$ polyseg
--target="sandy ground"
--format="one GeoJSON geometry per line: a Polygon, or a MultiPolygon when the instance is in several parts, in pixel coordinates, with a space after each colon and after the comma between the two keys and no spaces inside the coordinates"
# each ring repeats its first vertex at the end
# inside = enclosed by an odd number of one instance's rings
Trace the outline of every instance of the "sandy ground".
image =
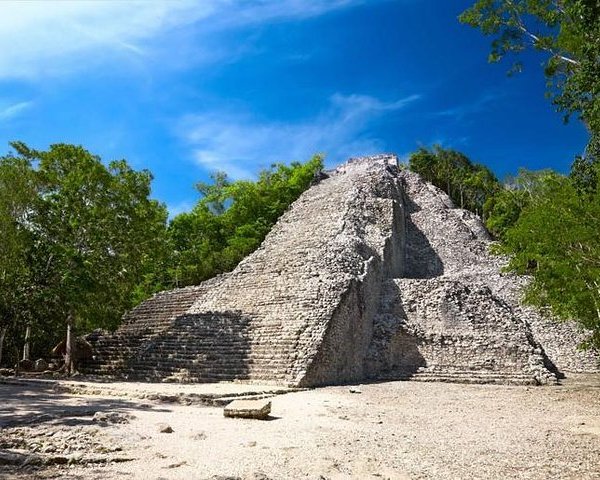
{"type": "MultiPolygon", "coordinates": [[[[223,418],[222,408],[101,395],[77,395],[58,392],[49,385],[0,385],[0,452],[56,451],[64,453],[72,464],[57,466],[0,466],[0,478],[165,479],[352,479],[600,479],[600,375],[574,378],[557,387],[522,387],[403,382],[360,385],[360,393],[351,393],[349,387],[333,387],[282,394],[272,398],[272,416],[268,421],[223,418]],[[125,423],[105,424],[92,421],[94,412],[117,412],[125,423]],[[79,460],[96,456],[100,463],[81,465],[79,460]],[[159,423],[171,425],[173,433],[159,433],[159,423]],[[120,464],[109,460],[129,460],[120,464]]],[[[119,387],[123,390],[175,388],[171,386],[131,384],[119,387]]],[[[218,387],[231,394],[237,387],[218,387]]]]}

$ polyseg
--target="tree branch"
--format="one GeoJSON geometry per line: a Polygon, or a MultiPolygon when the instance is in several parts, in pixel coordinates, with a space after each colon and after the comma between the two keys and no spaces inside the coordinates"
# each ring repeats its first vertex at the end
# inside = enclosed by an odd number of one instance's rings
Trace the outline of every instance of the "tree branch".
{"type": "MultiPolygon", "coordinates": [[[[540,42],[540,37],[528,30],[517,9],[515,5],[511,1],[507,1],[507,4],[511,6],[515,18],[517,22],[517,27],[523,34],[529,38],[531,42],[534,47],[540,42]]],[[[567,63],[572,65],[579,66],[580,62],[576,61],[576,60],[557,52],[555,49],[547,47],[542,47],[542,49],[550,53],[557,58],[567,63]]],[[[558,4],[556,1],[556,8],[564,14],[564,10],[558,4]]]]}

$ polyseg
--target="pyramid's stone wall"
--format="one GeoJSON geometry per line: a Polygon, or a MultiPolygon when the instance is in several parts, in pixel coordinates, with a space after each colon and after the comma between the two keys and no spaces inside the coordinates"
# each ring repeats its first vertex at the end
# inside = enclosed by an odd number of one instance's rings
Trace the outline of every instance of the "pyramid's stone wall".
{"type": "Polygon", "coordinates": [[[200,381],[247,379],[311,385],[364,379],[364,361],[372,333],[373,317],[377,310],[383,276],[401,275],[403,258],[403,201],[397,178],[397,167],[393,159],[381,158],[377,161],[355,161],[304,193],[282,217],[257,251],[242,261],[234,271],[206,285],[186,289],[196,299],[184,309],[161,316],[160,328],[154,328],[146,312],[163,310],[163,297],[178,293],[160,294],[134,310],[113,337],[102,337],[96,340],[98,361],[87,368],[92,371],[110,370],[131,377],[200,381]],[[119,341],[134,345],[123,355],[116,352],[119,341]],[[131,341],[135,330],[153,333],[140,340],[131,341]]]}
{"type": "MultiPolygon", "coordinates": [[[[405,171],[401,173],[403,187],[408,199],[407,212],[407,234],[426,238],[427,248],[418,252],[408,252],[408,258],[434,258],[433,262],[444,267],[437,271],[437,280],[453,281],[469,287],[487,288],[494,299],[506,304],[513,318],[525,325],[537,348],[542,348],[547,358],[545,362],[552,365],[561,372],[600,372],[600,356],[597,352],[583,351],[578,347],[587,335],[573,322],[562,322],[543,316],[533,307],[524,306],[521,302],[523,289],[529,278],[502,271],[509,259],[505,257],[490,254],[491,240],[480,219],[472,213],[455,207],[443,191],[425,182],[416,174],[405,171]]],[[[419,278],[419,268],[405,276],[419,278]]]]}
{"type": "Polygon", "coordinates": [[[130,378],[171,381],[255,380],[309,386],[356,381],[369,377],[387,377],[474,381],[553,382],[555,367],[584,370],[596,368],[595,358],[588,354],[575,354],[573,348],[579,335],[570,325],[568,346],[547,333],[543,321],[532,309],[523,309],[517,301],[522,280],[499,273],[501,259],[488,255],[490,240],[477,216],[454,208],[446,194],[422,181],[418,176],[398,169],[396,157],[384,155],[353,160],[339,167],[327,178],[305,192],[280,219],[258,250],[242,261],[234,271],[197,286],[158,294],[132,311],[116,334],[90,337],[96,348],[96,359],[85,366],[88,372],[110,372],[130,378]]]}

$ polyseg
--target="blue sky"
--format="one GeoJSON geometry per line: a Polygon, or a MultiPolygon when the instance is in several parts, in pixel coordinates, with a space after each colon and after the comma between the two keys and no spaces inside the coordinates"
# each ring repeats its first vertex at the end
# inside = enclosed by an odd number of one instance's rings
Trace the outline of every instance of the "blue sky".
{"type": "Polygon", "coordinates": [[[328,167],[353,156],[379,152],[393,152],[404,158],[420,146],[440,145],[461,150],[474,160],[488,165],[501,177],[521,167],[567,170],[575,154],[582,152],[588,135],[575,118],[566,127],[546,97],[540,56],[525,55],[525,73],[507,78],[508,63],[488,65],[489,40],[473,29],[459,24],[455,17],[472,2],[465,0],[192,0],[154,2],[147,0],[138,2],[116,1],[2,2],[0,20],[0,155],[9,152],[8,141],[20,140],[40,150],[59,142],[80,144],[107,160],[126,158],[136,169],[147,168],[154,173],[153,196],[166,203],[172,214],[189,209],[198,198],[193,185],[217,169],[226,171],[234,178],[247,178],[276,161],[305,160],[318,151],[326,154],[328,167]]]}

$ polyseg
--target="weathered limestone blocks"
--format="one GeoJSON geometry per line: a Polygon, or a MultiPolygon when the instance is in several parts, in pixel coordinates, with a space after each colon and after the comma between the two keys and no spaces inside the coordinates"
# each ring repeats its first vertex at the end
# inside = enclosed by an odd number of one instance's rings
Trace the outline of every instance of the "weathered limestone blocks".
{"type": "MultiPolygon", "coordinates": [[[[502,268],[507,262],[506,258],[490,254],[491,241],[480,219],[472,213],[454,207],[450,199],[444,192],[425,182],[416,174],[404,171],[400,174],[407,199],[407,244],[413,246],[407,248],[407,277],[420,278],[439,277],[433,280],[449,279],[468,285],[486,286],[490,293],[489,297],[504,303],[513,318],[523,325],[536,351],[541,348],[545,357],[544,363],[550,370],[562,372],[600,372],[600,357],[597,352],[584,352],[577,348],[587,335],[572,322],[561,323],[542,316],[536,309],[521,305],[522,291],[527,282],[527,278],[503,272],[502,268]],[[421,273],[435,271],[438,275],[424,275],[421,273]]],[[[498,328],[497,323],[491,322],[490,327],[498,328]]],[[[402,298],[411,298],[410,294],[402,294],[402,298]]],[[[542,380],[536,372],[535,377],[542,380]]]]}
{"type": "Polygon", "coordinates": [[[499,298],[495,297],[485,284],[466,284],[441,277],[434,279],[398,279],[390,281],[385,316],[376,320],[381,326],[376,335],[379,339],[374,345],[371,370],[376,377],[382,372],[388,376],[402,378],[428,373],[439,379],[450,374],[455,379],[469,380],[484,372],[495,381],[517,383],[548,383],[556,380],[554,374],[550,371],[542,348],[534,339],[527,324],[515,316],[511,308],[499,298]]]}
{"type": "Polygon", "coordinates": [[[134,310],[114,337],[100,337],[96,343],[103,358],[100,367],[110,362],[114,371],[132,377],[194,381],[230,380],[235,379],[269,381],[299,385],[317,385],[362,379],[365,375],[365,360],[372,335],[373,317],[377,311],[383,277],[402,275],[404,252],[403,194],[398,181],[398,167],[394,157],[382,156],[377,158],[359,159],[341,167],[336,173],[305,192],[282,217],[257,251],[242,261],[234,271],[210,283],[189,289],[190,294],[173,309],[166,300],[179,294],[166,292],[155,297],[134,310]],[[127,345],[123,356],[116,353],[120,341],[127,345]]]}
{"type": "MultiPolygon", "coordinates": [[[[189,287],[158,293],[135,308],[124,316],[122,324],[114,334],[108,334],[102,331],[96,331],[89,335],[88,339],[94,346],[94,359],[88,360],[81,366],[84,370],[93,373],[114,373],[124,375],[128,375],[129,366],[133,364],[140,353],[148,349],[154,339],[170,328],[175,319],[186,311],[197,298],[219,282],[221,277],[217,277],[199,286],[189,287]]],[[[134,373],[143,378],[142,372],[137,369],[134,373]]]]}
{"type": "Polygon", "coordinates": [[[271,401],[267,400],[235,400],[225,406],[223,412],[225,417],[258,419],[263,420],[267,419],[271,411],[271,401]]]}
{"type": "Polygon", "coordinates": [[[371,337],[372,318],[378,307],[379,290],[385,269],[396,263],[401,266],[401,257],[384,268],[386,255],[391,257],[400,252],[402,222],[398,222],[396,217],[402,218],[402,194],[397,182],[397,166],[386,164],[385,158],[380,161],[355,161],[351,168],[343,169],[306,192],[280,220],[258,250],[242,262],[211,294],[200,299],[188,310],[191,315],[207,311],[237,310],[251,319],[249,341],[250,355],[272,352],[285,367],[265,374],[263,361],[249,364],[248,378],[279,378],[283,373],[287,382],[302,385],[315,385],[364,378],[364,361],[371,337]],[[272,349],[277,343],[279,350],[272,349]]]}
{"type": "Polygon", "coordinates": [[[555,326],[518,302],[524,279],[499,272],[504,259],[489,254],[490,239],[477,215],[455,208],[446,194],[409,172],[399,169],[395,156],[382,155],[351,160],[304,193],[278,221],[259,249],[242,261],[234,271],[194,287],[159,293],[129,313],[115,335],[91,335],[97,357],[85,367],[92,373],[108,372],[136,379],[198,382],[244,380],[304,386],[315,386],[386,377],[453,381],[539,383],[554,382],[556,370],[590,371],[598,368],[595,357],[573,350],[580,336],[570,325],[555,326]]]}

